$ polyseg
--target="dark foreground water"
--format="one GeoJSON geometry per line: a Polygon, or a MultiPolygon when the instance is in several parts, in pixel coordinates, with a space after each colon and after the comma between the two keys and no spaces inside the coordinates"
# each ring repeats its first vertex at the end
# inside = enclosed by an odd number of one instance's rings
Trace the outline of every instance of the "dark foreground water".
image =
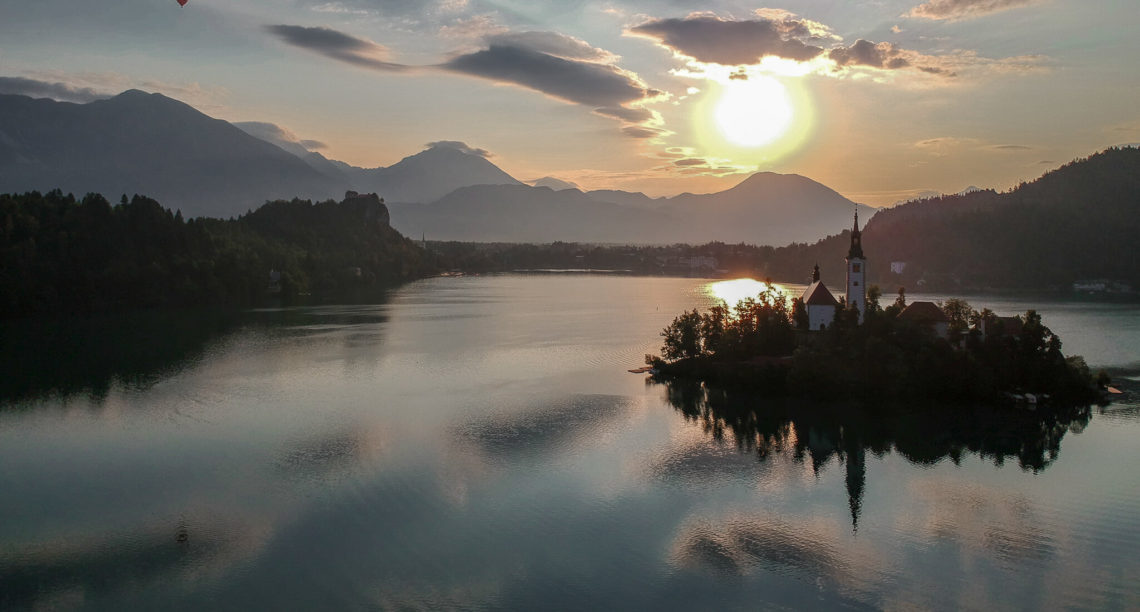
{"type": "MultiPolygon", "coordinates": [[[[1140,417],[1136,406],[1116,405],[1039,419],[1020,412],[965,411],[959,419],[931,419],[919,404],[906,416],[880,420],[844,406],[765,401],[686,386],[665,387],[626,372],[658,347],[658,333],[681,309],[708,304],[709,281],[591,276],[498,276],[426,280],[398,290],[386,304],[252,312],[239,317],[186,314],[4,327],[0,419],[0,608],[129,610],[582,609],[848,608],[941,609],[1140,609],[1140,417]]],[[[1037,302],[1047,323],[1094,366],[1140,365],[1140,307],[1037,302]]],[[[1005,315],[1035,304],[973,298],[1005,315]]]]}

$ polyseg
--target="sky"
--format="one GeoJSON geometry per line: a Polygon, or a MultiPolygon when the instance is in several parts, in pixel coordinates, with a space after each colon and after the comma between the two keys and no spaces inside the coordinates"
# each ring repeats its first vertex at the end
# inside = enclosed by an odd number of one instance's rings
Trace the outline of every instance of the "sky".
{"type": "Polygon", "coordinates": [[[363,167],[388,166],[436,141],[458,141],[487,152],[493,162],[522,181],[551,176],[591,189],[624,189],[658,195],[722,190],[758,171],[796,173],[812,178],[859,202],[880,206],[933,192],[954,193],[970,186],[1003,190],[1105,147],[1140,142],[1140,9],[1134,0],[958,0],[790,1],[764,5],[722,0],[199,0],[118,0],[107,2],[0,0],[0,92],[83,102],[134,88],[170,95],[222,120],[268,122],[309,150],[363,167]]]}

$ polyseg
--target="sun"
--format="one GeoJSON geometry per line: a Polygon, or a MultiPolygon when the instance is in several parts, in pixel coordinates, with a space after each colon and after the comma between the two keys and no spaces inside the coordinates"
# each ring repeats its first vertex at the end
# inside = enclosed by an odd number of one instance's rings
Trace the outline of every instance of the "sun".
{"type": "Polygon", "coordinates": [[[793,103],[787,90],[781,82],[771,77],[756,74],[745,80],[733,80],[726,84],[713,111],[715,123],[726,140],[741,147],[755,148],[770,144],[784,135],[792,124],[795,116],[793,103]]]}

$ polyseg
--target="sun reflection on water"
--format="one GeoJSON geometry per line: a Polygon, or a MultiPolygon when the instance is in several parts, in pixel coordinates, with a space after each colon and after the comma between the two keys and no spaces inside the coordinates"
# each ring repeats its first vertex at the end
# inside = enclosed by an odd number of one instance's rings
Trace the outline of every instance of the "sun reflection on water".
{"type": "MultiPolygon", "coordinates": [[[[739,301],[749,297],[754,298],[768,287],[767,283],[749,278],[736,279],[714,282],[705,286],[705,293],[715,300],[721,300],[730,306],[736,305],[739,301]]],[[[781,285],[772,282],[771,288],[787,294],[786,289],[781,285]]]]}

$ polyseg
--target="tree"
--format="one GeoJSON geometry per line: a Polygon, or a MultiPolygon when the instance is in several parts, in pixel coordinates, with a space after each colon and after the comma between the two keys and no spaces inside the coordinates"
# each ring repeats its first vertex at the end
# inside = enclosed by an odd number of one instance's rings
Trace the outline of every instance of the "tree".
{"type": "Polygon", "coordinates": [[[809,316],[802,298],[794,298],[792,301],[792,319],[796,328],[802,330],[808,330],[810,327],[810,321],[809,316]]]}
{"type": "Polygon", "coordinates": [[[702,318],[696,309],[685,312],[675,318],[672,323],[661,332],[664,339],[662,354],[666,359],[675,360],[696,357],[702,355],[701,336],[701,328],[702,318]]]}
{"type": "Polygon", "coordinates": [[[866,299],[866,311],[869,313],[877,313],[882,311],[879,301],[880,301],[882,291],[878,285],[872,285],[868,287],[866,299]]]}
{"type": "Polygon", "coordinates": [[[957,344],[968,330],[970,325],[970,321],[973,317],[974,311],[966,301],[959,298],[951,298],[940,304],[942,310],[950,320],[948,331],[948,338],[952,344],[957,344]]]}

